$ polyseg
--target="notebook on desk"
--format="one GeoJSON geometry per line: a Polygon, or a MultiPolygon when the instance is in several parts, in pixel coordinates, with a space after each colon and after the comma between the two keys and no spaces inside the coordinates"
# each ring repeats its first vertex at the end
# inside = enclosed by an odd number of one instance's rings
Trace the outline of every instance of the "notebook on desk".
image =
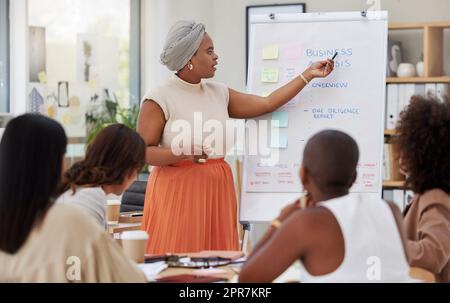
{"type": "Polygon", "coordinates": [[[122,212],[124,213],[120,213],[119,219],[119,223],[141,223],[143,219],[143,213],[141,212],[122,212]]]}
{"type": "Polygon", "coordinates": [[[179,274],[181,275],[177,275],[156,279],[156,282],[161,283],[208,283],[219,282],[223,282],[227,281],[227,279],[222,277],[204,276],[199,275],[183,274],[179,274]]]}
{"type": "MultiPolygon", "coordinates": [[[[241,251],[202,251],[200,252],[192,253],[188,253],[166,254],[165,255],[147,254],[145,256],[145,263],[151,263],[155,262],[164,261],[169,263],[173,266],[176,265],[172,262],[177,262],[183,259],[188,258],[188,260],[195,262],[201,261],[206,262],[208,261],[213,262],[222,262],[229,263],[240,259],[246,255],[241,251]]],[[[186,263],[183,267],[187,267],[200,268],[204,266],[200,264],[193,265],[193,264],[190,265],[186,263]]],[[[212,265],[212,262],[207,264],[212,265]]]]}
{"type": "Polygon", "coordinates": [[[181,254],[192,258],[212,258],[217,257],[230,260],[233,261],[245,256],[245,254],[241,251],[229,251],[213,250],[207,251],[203,251],[195,253],[189,253],[181,254]]]}

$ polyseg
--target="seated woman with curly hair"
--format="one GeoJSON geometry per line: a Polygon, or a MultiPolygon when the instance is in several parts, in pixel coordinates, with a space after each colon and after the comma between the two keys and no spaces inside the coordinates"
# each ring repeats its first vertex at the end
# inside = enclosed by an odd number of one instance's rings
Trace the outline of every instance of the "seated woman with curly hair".
{"type": "Polygon", "coordinates": [[[401,166],[406,176],[406,185],[416,194],[405,210],[405,224],[407,235],[407,250],[411,266],[423,268],[428,270],[435,274],[437,282],[450,282],[450,131],[450,101],[447,97],[443,102],[433,97],[414,96],[406,110],[401,113],[399,122],[397,127],[401,166]]]}
{"type": "Polygon", "coordinates": [[[58,198],[57,202],[62,203],[72,203],[81,207],[87,211],[102,227],[106,228],[107,224],[105,212],[105,207],[108,194],[121,195],[133,182],[136,178],[139,172],[145,164],[145,152],[146,146],[143,140],[138,133],[124,125],[120,124],[114,124],[105,128],[97,135],[92,143],[88,146],[85,159],[76,163],[64,173],[62,187],[63,194],[58,198]]]}

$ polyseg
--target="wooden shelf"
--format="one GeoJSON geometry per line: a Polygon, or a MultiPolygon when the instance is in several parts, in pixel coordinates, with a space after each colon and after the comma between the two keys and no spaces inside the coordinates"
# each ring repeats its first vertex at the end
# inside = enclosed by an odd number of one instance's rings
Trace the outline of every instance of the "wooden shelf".
{"type": "Polygon", "coordinates": [[[389,83],[450,83],[450,76],[444,76],[440,77],[402,77],[404,78],[398,77],[390,77],[386,78],[386,82],[389,83]]]}
{"type": "Polygon", "coordinates": [[[68,140],[68,144],[81,144],[85,143],[86,139],[85,137],[69,137],[68,140]]]}
{"type": "Polygon", "coordinates": [[[424,68],[424,78],[397,79],[392,82],[386,81],[389,83],[413,83],[436,82],[441,82],[450,83],[450,77],[441,77],[444,73],[443,67],[444,65],[444,29],[450,28],[450,21],[443,21],[439,22],[415,23],[395,23],[389,25],[389,30],[419,30],[423,32],[423,40],[422,44],[423,48],[424,68]]]}
{"type": "Polygon", "coordinates": [[[397,135],[396,131],[392,129],[385,129],[384,131],[384,135],[387,136],[392,136],[397,135]]]}
{"type": "MultiPolygon", "coordinates": [[[[422,42],[424,70],[424,77],[410,77],[406,78],[396,77],[390,77],[386,78],[386,84],[431,83],[450,83],[450,75],[444,75],[443,65],[444,67],[444,29],[450,29],[450,19],[449,21],[431,22],[392,23],[388,26],[389,31],[402,30],[415,30],[421,32],[423,38],[422,42]]],[[[404,188],[405,184],[405,181],[383,181],[383,188],[404,188]]],[[[393,143],[390,137],[398,135],[395,130],[385,130],[384,133],[386,143],[393,143]]],[[[391,178],[400,179],[404,176],[400,175],[398,166],[390,169],[397,174],[391,174],[391,178]]]]}
{"type": "Polygon", "coordinates": [[[438,22],[424,22],[426,23],[420,22],[400,23],[391,23],[389,26],[389,30],[405,30],[424,29],[425,27],[446,28],[450,28],[450,21],[442,21],[438,22]]]}
{"type": "Polygon", "coordinates": [[[393,23],[388,25],[389,30],[410,30],[419,29],[423,29],[425,28],[425,24],[421,23],[393,23]]]}
{"type": "Polygon", "coordinates": [[[405,182],[403,181],[383,181],[383,188],[399,188],[404,187],[405,182]]]}

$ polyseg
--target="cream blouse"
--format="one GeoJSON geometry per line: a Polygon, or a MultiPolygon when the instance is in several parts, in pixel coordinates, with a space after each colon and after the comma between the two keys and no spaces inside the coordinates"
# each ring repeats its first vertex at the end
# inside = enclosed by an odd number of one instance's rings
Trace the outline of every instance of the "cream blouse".
{"type": "Polygon", "coordinates": [[[0,251],[0,282],[58,282],[62,283],[69,282],[146,282],[144,274],[138,269],[136,264],[126,258],[121,249],[114,241],[95,221],[91,216],[77,206],[57,203],[53,205],[48,211],[42,223],[35,227],[22,247],[14,254],[10,254],[0,251]]]}
{"type": "Polygon", "coordinates": [[[156,87],[145,94],[143,100],[153,100],[159,105],[164,114],[166,122],[160,144],[161,147],[167,148],[171,148],[172,144],[179,146],[203,145],[210,149],[213,153],[209,158],[217,158],[224,157],[234,144],[234,139],[230,136],[226,136],[226,128],[227,121],[231,121],[228,114],[229,92],[227,87],[222,83],[202,81],[197,84],[192,84],[180,79],[177,75],[173,75],[173,77],[160,86],[156,87]],[[174,144],[181,142],[182,135],[187,135],[185,144],[174,144]]]}

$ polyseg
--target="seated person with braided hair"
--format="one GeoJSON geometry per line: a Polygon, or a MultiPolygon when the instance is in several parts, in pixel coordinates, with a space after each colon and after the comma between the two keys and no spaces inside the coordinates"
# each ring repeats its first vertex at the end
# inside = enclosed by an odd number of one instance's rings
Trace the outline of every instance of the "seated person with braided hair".
{"type": "Polygon", "coordinates": [[[139,172],[145,164],[145,152],[146,146],[143,140],[138,133],[124,125],[120,124],[113,124],[103,129],[95,138],[92,143],[88,146],[85,159],[76,163],[64,173],[61,192],[65,192],[57,199],[57,203],[73,203],[85,209],[89,214],[93,216],[100,225],[106,228],[107,222],[105,213],[108,194],[120,195],[134,182],[139,172]]]}

